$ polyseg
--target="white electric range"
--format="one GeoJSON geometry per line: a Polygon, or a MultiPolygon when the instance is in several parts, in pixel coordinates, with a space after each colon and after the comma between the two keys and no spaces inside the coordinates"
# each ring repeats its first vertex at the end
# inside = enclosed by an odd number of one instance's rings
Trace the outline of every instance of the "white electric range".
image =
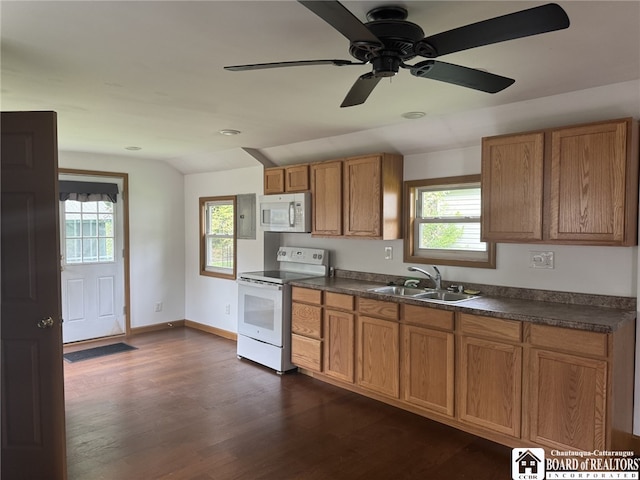
{"type": "Polygon", "coordinates": [[[278,270],[240,273],[237,283],[239,303],[238,314],[238,335],[237,352],[238,358],[245,358],[269,367],[281,374],[296,367],[291,362],[291,290],[290,281],[323,276],[327,276],[329,271],[329,251],[322,249],[299,247],[279,247],[276,257],[279,266],[278,270]]]}

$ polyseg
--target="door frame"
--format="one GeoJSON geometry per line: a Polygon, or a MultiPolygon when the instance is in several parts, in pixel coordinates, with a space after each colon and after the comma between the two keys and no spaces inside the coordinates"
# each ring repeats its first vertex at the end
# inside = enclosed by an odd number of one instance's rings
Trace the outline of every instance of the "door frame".
{"type": "Polygon", "coordinates": [[[122,180],[122,191],[119,197],[122,199],[123,243],[124,294],[125,336],[131,335],[131,320],[130,316],[131,312],[130,303],[130,258],[129,227],[128,174],[126,173],[64,168],[58,168],[58,176],[61,174],[70,175],[99,177],[116,178],[122,180]]]}

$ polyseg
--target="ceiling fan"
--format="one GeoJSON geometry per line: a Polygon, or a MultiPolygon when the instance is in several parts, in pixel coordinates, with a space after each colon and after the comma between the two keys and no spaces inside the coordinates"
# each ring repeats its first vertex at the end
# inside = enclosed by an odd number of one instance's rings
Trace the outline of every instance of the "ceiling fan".
{"type": "Polygon", "coordinates": [[[496,93],[512,85],[516,80],[484,71],[439,61],[434,59],[444,55],[477,47],[549,32],[564,29],[569,26],[569,18],[560,6],[552,3],[485,20],[426,37],[421,27],[406,20],[408,13],[403,6],[384,6],[372,9],[367,14],[368,23],[363,23],[338,1],[297,0],[303,5],[333,27],[350,41],[349,54],[360,62],[336,59],[322,60],[308,60],[226,66],[225,70],[238,71],[312,65],[330,65],[339,66],[372,64],[372,71],[361,75],[356,81],[340,106],[346,107],[363,104],[381,79],[394,76],[402,68],[407,69],[416,77],[432,79],[490,93],[496,93]],[[404,63],[418,56],[428,59],[411,65],[404,63]]]}

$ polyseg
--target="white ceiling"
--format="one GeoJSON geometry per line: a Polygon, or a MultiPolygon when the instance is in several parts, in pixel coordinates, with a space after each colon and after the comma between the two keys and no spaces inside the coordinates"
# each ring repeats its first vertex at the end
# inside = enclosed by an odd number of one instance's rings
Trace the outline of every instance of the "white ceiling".
{"type": "MultiPolygon", "coordinates": [[[[227,65],[311,59],[350,59],[347,40],[308,9],[294,1],[1,1],[1,110],[53,110],[58,112],[59,149],[165,160],[184,173],[248,166],[251,161],[240,147],[266,152],[300,142],[366,132],[385,126],[407,124],[400,114],[410,111],[425,111],[430,118],[537,98],[640,78],[640,1],[559,1],[572,22],[568,29],[443,56],[444,61],[485,70],[516,79],[514,86],[494,95],[416,77],[403,70],[390,80],[382,80],[364,105],[339,109],[339,105],[356,78],[369,70],[369,66],[316,66],[236,72],[222,70],[227,65]],[[224,137],[216,132],[221,129],[238,129],[242,135],[224,137]],[[125,151],[126,146],[141,146],[141,151],[125,151]]],[[[367,11],[379,5],[403,5],[409,10],[409,20],[420,25],[427,35],[546,3],[523,1],[346,1],[342,3],[363,22],[367,11]]],[[[277,164],[292,163],[292,159],[270,158],[277,164]]]]}

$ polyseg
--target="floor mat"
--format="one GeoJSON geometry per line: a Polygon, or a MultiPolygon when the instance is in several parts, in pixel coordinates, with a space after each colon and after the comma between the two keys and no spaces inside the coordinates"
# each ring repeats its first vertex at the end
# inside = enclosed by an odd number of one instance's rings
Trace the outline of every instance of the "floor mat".
{"type": "Polygon", "coordinates": [[[138,349],[125,343],[120,342],[114,344],[91,348],[84,350],[66,353],[63,356],[65,360],[71,363],[90,359],[113,354],[138,349]]]}

